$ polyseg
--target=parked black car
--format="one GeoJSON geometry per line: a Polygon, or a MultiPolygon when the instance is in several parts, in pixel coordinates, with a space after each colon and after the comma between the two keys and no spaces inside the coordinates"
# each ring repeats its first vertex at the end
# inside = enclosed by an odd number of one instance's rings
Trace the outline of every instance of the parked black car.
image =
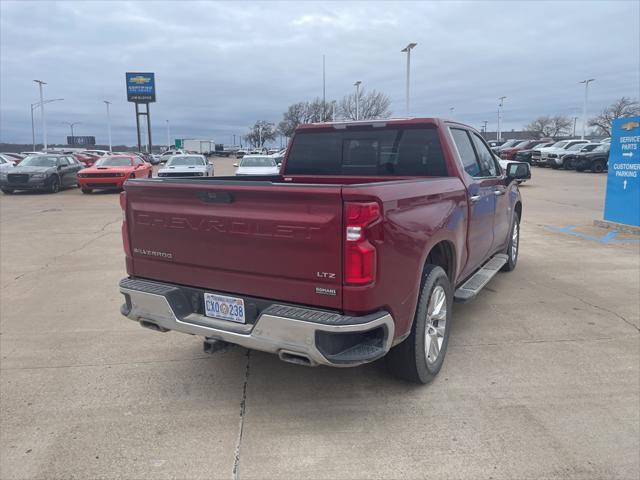
{"type": "Polygon", "coordinates": [[[598,143],[591,143],[589,144],[585,144],[577,151],[571,151],[562,157],[561,158],[561,163],[558,165],[550,165],[554,168],[563,168],[569,170],[571,170],[575,168],[574,162],[578,155],[582,153],[587,153],[592,151],[602,144],[598,143]]]}
{"type": "Polygon", "coordinates": [[[576,171],[582,172],[586,170],[589,170],[594,173],[600,173],[608,168],[608,161],[610,148],[610,144],[602,144],[595,148],[593,151],[585,153],[579,153],[576,157],[573,162],[576,171]]]}
{"type": "Polygon", "coordinates": [[[28,156],[18,165],[9,170],[0,172],[0,190],[6,194],[10,194],[17,190],[44,190],[54,194],[64,187],[77,186],[77,173],[85,166],[70,155],[46,154],[28,156]]]}
{"type": "Polygon", "coordinates": [[[533,163],[531,157],[533,152],[538,149],[548,147],[554,144],[556,141],[550,141],[552,142],[538,144],[533,148],[526,150],[522,150],[516,153],[513,161],[521,162],[525,162],[531,164],[533,163]]]}

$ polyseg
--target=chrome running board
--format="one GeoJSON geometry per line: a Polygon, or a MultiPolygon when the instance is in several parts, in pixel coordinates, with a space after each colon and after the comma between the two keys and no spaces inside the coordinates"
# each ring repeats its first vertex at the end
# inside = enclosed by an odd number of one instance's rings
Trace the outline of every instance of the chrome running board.
{"type": "Polygon", "coordinates": [[[465,302],[474,298],[480,291],[498,272],[506,263],[509,257],[505,254],[496,254],[488,261],[461,286],[455,291],[454,298],[455,302],[465,302]]]}

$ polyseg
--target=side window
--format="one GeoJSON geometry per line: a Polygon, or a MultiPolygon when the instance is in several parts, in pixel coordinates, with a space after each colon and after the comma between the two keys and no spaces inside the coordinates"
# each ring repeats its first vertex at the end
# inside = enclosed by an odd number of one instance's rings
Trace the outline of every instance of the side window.
{"type": "Polygon", "coordinates": [[[473,140],[481,170],[480,175],[483,176],[497,176],[497,170],[495,161],[493,156],[489,149],[487,148],[478,135],[472,133],[471,135],[473,140]]]}
{"type": "Polygon", "coordinates": [[[58,161],[58,165],[63,166],[68,166],[69,164],[67,157],[60,157],[58,161]]]}
{"type": "Polygon", "coordinates": [[[142,162],[140,158],[136,157],[134,159],[134,166],[137,166],[142,164],[142,162]]]}
{"type": "Polygon", "coordinates": [[[475,177],[480,176],[480,167],[477,161],[475,153],[470,139],[466,131],[464,130],[452,128],[450,130],[452,135],[462,162],[464,169],[470,176],[475,177]]]}

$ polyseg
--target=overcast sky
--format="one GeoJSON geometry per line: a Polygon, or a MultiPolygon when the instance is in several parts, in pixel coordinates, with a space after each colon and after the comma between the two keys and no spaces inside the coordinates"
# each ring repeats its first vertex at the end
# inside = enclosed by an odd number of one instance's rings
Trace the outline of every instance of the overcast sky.
{"type": "MultiPolygon", "coordinates": [[[[326,55],[326,93],[328,101],[352,92],[354,81],[361,80],[365,89],[377,89],[391,96],[393,116],[404,116],[406,56],[399,51],[409,42],[418,42],[411,58],[411,91],[413,116],[449,116],[479,128],[485,119],[489,130],[496,129],[498,96],[506,96],[504,112],[505,130],[519,129],[535,116],[555,113],[581,117],[584,88],[576,82],[586,78],[596,78],[589,91],[589,112],[600,110],[620,96],[640,97],[640,1],[529,2],[320,2],[271,3],[267,2],[37,2],[1,0],[0,5],[0,142],[31,143],[30,104],[39,98],[33,79],[46,80],[45,98],[65,98],[46,107],[49,143],[63,143],[70,128],[61,122],[82,122],[75,130],[76,135],[95,135],[99,144],[107,142],[105,99],[112,102],[113,144],[135,144],[135,106],[125,101],[125,71],[156,72],[157,103],[151,105],[154,144],[166,144],[166,119],[170,121],[172,138],[210,138],[219,143],[232,143],[232,135],[244,134],[256,120],[280,121],[288,105],[322,95],[322,54],[326,55]]],[[[36,116],[36,139],[41,142],[40,117],[36,116]]]]}

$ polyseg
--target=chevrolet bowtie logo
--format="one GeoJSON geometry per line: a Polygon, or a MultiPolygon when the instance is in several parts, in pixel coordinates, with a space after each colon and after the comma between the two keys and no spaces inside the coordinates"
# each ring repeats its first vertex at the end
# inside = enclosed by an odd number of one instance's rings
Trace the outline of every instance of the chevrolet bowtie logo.
{"type": "Polygon", "coordinates": [[[632,121],[620,125],[623,130],[629,131],[636,128],[640,127],[640,122],[632,121]]]}
{"type": "Polygon", "coordinates": [[[139,76],[129,78],[131,83],[135,83],[139,85],[145,84],[150,82],[150,78],[139,75],[139,76]]]}

